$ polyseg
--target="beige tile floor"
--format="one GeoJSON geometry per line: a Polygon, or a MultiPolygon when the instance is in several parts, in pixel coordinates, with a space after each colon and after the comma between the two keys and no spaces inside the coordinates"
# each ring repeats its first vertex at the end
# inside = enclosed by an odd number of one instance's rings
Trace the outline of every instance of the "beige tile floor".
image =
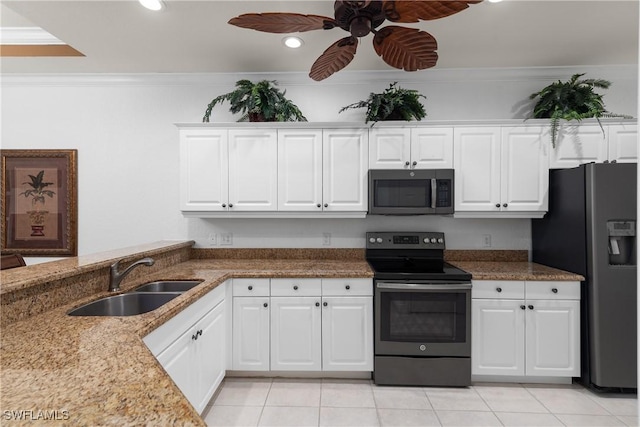
{"type": "Polygon", "coordinates": [[[638,409],[637,396],[628,394],[596,394],[578,385],[489,384],[483,383],[464,388],[379,387],[367,380],[227,378],[202,415],[209,426],[471,426],[638,426],[638,409]]]}

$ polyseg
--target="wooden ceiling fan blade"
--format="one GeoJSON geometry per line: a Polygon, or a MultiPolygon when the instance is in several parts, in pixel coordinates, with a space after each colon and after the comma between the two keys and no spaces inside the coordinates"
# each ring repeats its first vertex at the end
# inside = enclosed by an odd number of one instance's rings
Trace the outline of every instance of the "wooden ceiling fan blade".
{"type": "Polygon", "coordinates": [[[402,69],[406,71],[413,71],[430,68],[436,65],[438,57],[436,52],[437,48],[437,42],[433,36],[426,32],[418,29],[395,26],[387,26],[378,31],[375,36],[373,42],[375,51],[386,63],[395,68],[402,69]]]}
{"type": "Polygon", "coordinates": [[[326,49],[323,53],[314,63],[309,74],[312,79],[316,81],[320,81],[328,77],[346,67],[354,59],[358,44],[358,38],[349,36],[339,40],[326,49]]]}
{"type": "Polygon", "coordinates": [[[249,13],[237,16],[228,21],[228,23],[242,28],[253,29],[259,31],[273,33],[282,33],[303,32],[324,29],[330,29],[335,27],[336,23],[333,18],[316,15],[308,15],[293,13],[249,13]]]}
{"type": "Polygon", "coordinates": [[[480,3],[483,0],[449,1],[415,0],[385,0],[383,4],[383,9],[387,20],[400,23],[413,23],[422,20],[431,20],[443,18],[460,12],[468,8],[470,4],[480,3]]]}

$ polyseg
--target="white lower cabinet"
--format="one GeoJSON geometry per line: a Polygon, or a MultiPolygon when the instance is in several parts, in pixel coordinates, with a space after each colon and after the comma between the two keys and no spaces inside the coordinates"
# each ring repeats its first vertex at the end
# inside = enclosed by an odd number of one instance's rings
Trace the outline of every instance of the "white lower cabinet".
{"type": "Polygon", "coordinates": [[[472,291],[472,376],[527,376],[550,377],[574,377],[580,375],[580,282],[474,281],[472,291]]]}
{"type": "Polygon", "coordinates": [[[224,290],[226,285],[222,284],[144,338],[145,343],[187,399],[199,413],[203,411],[225,376],[225,343],[226,339],[224,290]]]}
{"type": "Polygon", "coordinates": [[[373,366],[373,356],[372,301],[371,297],[322,297],[322,368],[326,371],[371,371],[373,366]]]}
{"type": "Polygon", "coordinates": [[[321,347],[321,319],[320,297],[271,297],[271,370],[278,371],[318,371],[322,370],[321,347]]]}
{"type": "Polygon", "coordinates": [[[371,371],[373,367],[373,308],[371,279],[234,279],[233,288],[233,370],[244,371],[371,371]]]}

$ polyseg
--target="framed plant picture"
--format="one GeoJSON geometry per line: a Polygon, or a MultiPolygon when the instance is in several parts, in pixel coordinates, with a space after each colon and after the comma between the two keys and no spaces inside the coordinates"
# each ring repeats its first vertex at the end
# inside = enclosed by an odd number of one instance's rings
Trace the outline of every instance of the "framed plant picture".
{"type": "Polygon", "coordinates": [[[2,165],[1,187],[2,217],[2,253],[18,253],[24,256],[77,256],[77,150],[0,150],[2,165]]]}

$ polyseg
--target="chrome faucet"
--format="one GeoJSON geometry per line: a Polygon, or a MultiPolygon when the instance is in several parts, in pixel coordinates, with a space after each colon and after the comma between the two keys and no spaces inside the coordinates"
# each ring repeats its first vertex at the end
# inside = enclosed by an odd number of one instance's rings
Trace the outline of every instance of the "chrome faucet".
{"type": "Polygon", "coordinates": [[[128,266],[127,268],[120,272],[118,271],[120,260],[111,265],[110,270],[110,275],[109,292],[116,292],[120,291],[120,283],[128,273],[136,267],[140,265],[152,266],[155,262],[153,258],[148,257],[137,261],[128,266]]]}

